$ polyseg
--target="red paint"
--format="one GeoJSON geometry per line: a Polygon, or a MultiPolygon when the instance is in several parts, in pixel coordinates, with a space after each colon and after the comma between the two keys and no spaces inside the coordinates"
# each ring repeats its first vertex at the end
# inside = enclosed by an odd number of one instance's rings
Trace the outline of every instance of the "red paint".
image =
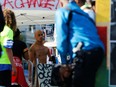
{"type": "Polygon", "coordinates": [[[102,26],[104,27],[98,26],[97,25],[98,33],[100,36],[100,38],[104,44],[105,48],[105,52],[107,55],[107,48],[108,50],[107,45],[107,26],[102,26]]]}
{"type": "MultiPolygon", "coordinates": [[[[15,0],[14,3],[14,7],[19,9],[25,7],[24,4],[19,5],[18,7],[17,3],[18,5],[17,0],[15,0]]],[[[21,0],[20,0],[21,2],[22,3],[24,2],[21,0]]]]}
{"type": "Polygon", "coordinates": [[[9,5],[13,10],[14,8],[14,7],[12,3],[12,1],[6,0],[4,0],[3,6],[5,9],[6,5],[9,5]]]}
{"type": "Polygon", "coordinates": [[[9,0],[3,0],[3,5],[2,3],[3,8],[7,7],[13,9],[18,9],[31,8],[40,8],[38,7],[44,8],[51,9],[49,10],[57,9],[59,2],[59,0],[55,1],[57,0],[11,0],[13,1],[9,0]]]}

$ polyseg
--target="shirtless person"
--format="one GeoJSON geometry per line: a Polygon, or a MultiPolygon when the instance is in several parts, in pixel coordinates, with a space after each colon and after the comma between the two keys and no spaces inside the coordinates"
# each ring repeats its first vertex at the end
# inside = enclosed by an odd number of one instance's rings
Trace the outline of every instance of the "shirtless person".
{"type": "Polygon", "coordinates": [[[35,66],[36,62],[37,57],[39,61],[39,62],[45,64],[47,59],[47,55],[50,59],[51,57],[48,47],[45,47],[43,44],[43,32],[41,30],[37,30],[35,33],[35,39],[36,39],[35,43],[32,44],[29,51],[30,57],[31,62],[32,61],[35,66]]]}
{"type": "MultiPolygon", "coordinates": [[[[34,33],[36,41],[32,44],[29,50],[29,57],[32,62],[35,68],[36,66],[36,61],[38,58],[39,62],[40,63],[45,64],[47,59],[47,55],[48,56],[50,61],[51,59],[51,57],[49,49],[43,45],[43,32],[40,30],[36,30],[38,31],[34,31],[36,32],[34,33]]],[[[35,70],[36,72],[36,67],[35,70]]],[[[29,76],[31,76],[30,74],[29,76]]],[[[35,75],[35,77],[36,77],[36,76],[35,75]]]]}

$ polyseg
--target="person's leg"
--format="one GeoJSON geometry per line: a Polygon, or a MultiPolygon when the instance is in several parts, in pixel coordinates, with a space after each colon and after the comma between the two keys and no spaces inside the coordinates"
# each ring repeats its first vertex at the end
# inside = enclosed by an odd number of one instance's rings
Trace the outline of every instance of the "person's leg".
{"type": "Polygon", "coordinates": [[[33,73],[32,77],[33,77],[32,81],[32,85],[35,85],[35,67],[33,67],[33,73]]]}
{"type": "Polygon", "coordinates": [[[12,79],[11,83],[13,84],[14,83],[18,83],[18,75],[20,73],[18,67],[16,67],[17,71],[17,74],[15,75],[14,75],[12,70],[12,79]]]}
{"type": "Polygon", "coordinates": [[[9,87],[11,84],[11,70],[6,70],[4,71],[0,71],[0,86],[4,86],[9,87]]]}
{"type": "Polygon", "coordinates": [[[23,67],[17,67],[18,69],[18,76],[17,74],[18,78],[17,77],[18,84],[19,84],[24,87],[28,87],[28,85],[26,79],[24,75],[24,72],[23,67]]]}
{"type": "Polygon", "coordinates": [[[95,79],[96,73],[98,69],[102,62],[103,56],[104,53],[103,53],[102,49],[94,49],[96,50],[93,49],[92,51],[88,52],[85,56],[83,60],[83,62],[81,66],[82,67],[77,67],[79,66],[78,63],[76,67],[75,68],[75,72],[73,82],[74,86],[72,87],[95,87],[95,79]]]}

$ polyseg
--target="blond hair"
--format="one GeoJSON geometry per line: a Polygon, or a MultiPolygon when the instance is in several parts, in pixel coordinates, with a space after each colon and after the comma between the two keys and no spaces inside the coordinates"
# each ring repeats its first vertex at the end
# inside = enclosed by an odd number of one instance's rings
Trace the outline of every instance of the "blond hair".
{"type": "Polygon", "coordinates": [[[6,25],[12,29],[14,31],[16,31],[16,27],[17,27],[15,15],[13,11],[9,9],[8,10],[7,8],[3,10],[3,12],[5,20],[6,25]]]}

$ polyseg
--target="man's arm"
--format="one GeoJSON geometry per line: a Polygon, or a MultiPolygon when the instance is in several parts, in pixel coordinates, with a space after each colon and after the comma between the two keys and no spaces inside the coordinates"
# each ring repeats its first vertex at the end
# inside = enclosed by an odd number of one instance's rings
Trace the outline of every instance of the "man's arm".
{"type": "Polygon", "coordinates": [[[23,54],[24,59],[29,60],[28,48],[25,48],[24,51],[24,56],[23,54]]]}
{"type": "Polygon", "coordinates": [[[28,48],[27,47],[26,43],[22,41],[23,52],[23,56],[25,60],[29,60],[28,48]]]}
{"type": "Polygon", "coordinates": [[[52,61],[51,55],[48,47],[47,49],[47,54],[49,58],[49,61],[52,61]]]}
{"type": "Polygon", "coordinates": [[[35,58],[34,47],[30,47],[29,52],[29,60],[33,63],[35,63],[35,58]]]}
{"type": "Polygon", "coordinates": [[[12,49],[10,48],[6,48],[6,51],[8,55],[8,57],[12,65],[12,70],[16,76],[16,68],[15,64],[13,60],[13,56],[12,49]]]}
{"type": "Polygon", "coordinates": [[[5,35],[2,43],[4,48],[6,49],[6,52],[8,56],[10,62],[12,66],[12,70],[16,76],[16,68],[15,64],[13,60],[13,54],[12,50],[13,42],[13,32],[9,27],[5,26],[4,29],[7,29],[7,31],[3,31],[2,34],[5,32],[6,32],[6,35],[5,35]]]}
{"type": "Polygon", "coordinates": [[[33,47],[30,47],[29,51],[28,52],[29,56],[29,60],[30,61],[28,64],[28,68],[29,74],[28,79],[31,83],[32,77],[32,73],[33,75],[32,70],[33,68],[31,64],[32,61],[33,66],[34,65],[35,57],[33,47]]]}
{"type": "Polygon", "coordinates": [[[67,15],[64,15],[64,13],[60,11],[57,11],[56,13],[56,41],[58,53],[60,54],[61,60],[63,64],[66,64],[66,59],[68,48],[68,39],[67,41],[68,38],[68,33],[69,35],[68,30],[67,22],[68,18],[66,20],[65,16],[67,15]],[[57,16],[58,13],[60,15],[57,16]]]}

